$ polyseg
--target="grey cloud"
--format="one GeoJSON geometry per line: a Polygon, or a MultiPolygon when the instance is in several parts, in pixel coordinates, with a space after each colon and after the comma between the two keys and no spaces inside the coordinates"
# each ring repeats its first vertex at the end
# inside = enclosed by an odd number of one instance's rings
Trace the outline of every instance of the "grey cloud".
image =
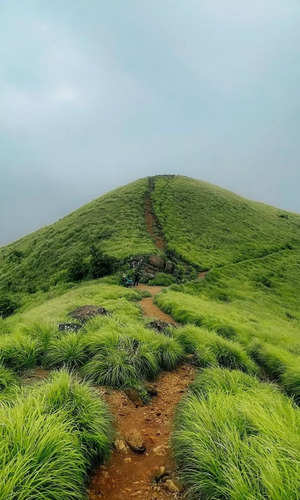
{"type": "Polygon", "coordinates": [[[179,173],[214,182],[249,197],[300,212],[298,192],[299,181],[300,77],[299,51],[300,41],[300,4],[295,0],[256,0],[250,3],[233,0],[151,1],[141,0],[106,2],[73,0],[45,2],[29,0],[25,3],[12,0],[0,4],[0,244],[4,244],[44,224],[54,221],[71,210],[113,188],[142,176],[168,172],[179,173]]]}

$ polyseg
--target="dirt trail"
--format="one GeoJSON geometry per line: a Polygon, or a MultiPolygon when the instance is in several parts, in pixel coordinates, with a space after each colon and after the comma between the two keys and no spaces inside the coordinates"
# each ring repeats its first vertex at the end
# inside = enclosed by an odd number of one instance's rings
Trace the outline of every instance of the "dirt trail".
{"type": "Polygon", "coordinates": [[[151,293],[152,297],[143,298],[140,303],[145,316],[150,318],[154,318],[170,324],[176,325],[175,320],[169,315],[160,310],[153,301],[153,297],[161,291],[164,287],[156,286],[149,286],[141,284],[138,287],[139,290],[143,290],[147,291],[151,293]]]}
{"type": "MultiPolygon", "coordinates": [[[[114,451],[108,464],[101,466],[95,473],[91,481],[89,491],[89,500],[98,500],[102,499],[117,500],[131,499],[144,500],[163,500],[181,498],[180,486],[176,478],[175,468],[169,447],[169,441],[175,409],[183,394],[194,377],[194,368],[188,364],[184,364],[172,372],[162,372],[152,386],[152,390],[156,393],[149,404],[144,405],[138,400],[130,399],[123,391],[109,390],[101,390],[103,396],[107,401],[116,419],[117,435],[114,451]],[[145,452],[137,453],[130,448],[127,443],[132,435],[145,446],[145,452]],[[162,478],[158,478],[162,473],[162,478]]],[[[148,290],[152,296],[141,301],[145,316],[174,323],[173,319],[158,309],[153,303],[153,297],[161,291],[162,287],[151,287],[144,285],[139,285],[139,289],[148,290]]]]}
{"type": "Polygon", "coordinates": [[[151,190],[153,190],[153,184],[149,178],[149,191],[145,197],[145,204],[144,208],[145,212],[145,220],[148,232],[154,241],[157,248],[161,250],[165,250],[165,241],[160,229],[159,225],[154,213],[151,197],[151,190]]]}

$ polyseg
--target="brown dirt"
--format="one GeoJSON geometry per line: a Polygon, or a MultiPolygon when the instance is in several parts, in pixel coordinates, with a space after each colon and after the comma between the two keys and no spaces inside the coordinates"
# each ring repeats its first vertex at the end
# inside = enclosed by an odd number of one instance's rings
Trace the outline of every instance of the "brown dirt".
{"type": "Polygon", "coordinates": [[[163,482],[156,483],[154,478],[160,466],[164,466],[170,477],[177,484],[173,463],[169,447],[169,440],[175,408],[186,389],[193,379],[194,371],[193,366],[185,364],[172,372],[165,372],[160,375],[155,384],[158,394],[154,396],[150,404],[137,407],[122,391],[112,391],[104,396],[107,400],[116,418],[118,437],[122,442],[124,435],[137,430],[141,433],[146,447],[146,453],[138,454],[127,448],[123,453],[115,449],[108,464],[100,467],[96,472],[91,482],[89,492],[89,500],[107,499],[114,500],[134,499],[161,500],[179,498],[180,494],[167,491],[163,482]]]}
{"type": "Polygon", "coordinates": [[[145,201],[145,218],[147,229],[147,230],[151,236],[154,241],[157,248],[161,250],[165,249],[165,242],[163,237],[159,233],[158,227],[157,226],[157,222],[154,215],[153,216],[152,202],[150,196],[146,196],[145,201]]]}
{"type": "MultiPolygon", "coordinates": [[[[188,364],[184,364],[172,372],[162,372],[153,385],[158,394],[153,397],[150,403],[144,406],[129,399],[125,393],[121,391],[102,389],[102,394],[107,401],[116,419],[117,435],[115,448],[108,464],[101,466],[92,477],[89,489],[89,500],[101,500],[105,499],[116,500],[132,499],[143,500],[168,500],[182,497],[182,493],[168,491],[166,480],[171,479],[176,485],[180,487],[176,477],[175,468],[169,446],[169,441],[175,409],[183,394],[194,377],[194,368],[188,364]],[[136,432],[140,433],[146,449],[144,453],[138,454],[126,446],[126,435],[136,432]],[[155,479],[160,467],[164,467],[168,474],[159,483],[155,479]]],[[[153,304],[153,297],[161,291],[162,287],[151,287],[144,285],[139,285],[139,289],[150,291],[152,297],[141,300],[142,307],[145,315],[164,321],[175,323],[171,317],[163,313],[158,307],[153,304]]]]}
{"type": "Polygon", "coordinates": [[[205,279],[206,275],[207,275],[208,271],[203,271],[199,273],[198,276],[199,279],[205,279]]]}
{"type": "Polygon", "coordinates": [[[154,318],[170,324],[176,325],[175,320],[169,315],[160,310],[153,301],[153,297],[159,293],[164,288],[160,286],[149,286],[141,284],[137,288],[140,290],[148,291],[153,296],[151,297],[143,298],[140,303],[145,316],[150,318],[154,318]]]}

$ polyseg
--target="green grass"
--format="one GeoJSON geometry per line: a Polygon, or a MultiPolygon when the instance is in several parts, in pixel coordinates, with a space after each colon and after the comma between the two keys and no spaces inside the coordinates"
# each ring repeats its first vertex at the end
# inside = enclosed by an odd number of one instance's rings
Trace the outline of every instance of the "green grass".
{"type": "Polygon", "coordinates": [[[48,500],[85,499],[85,483],[87,469],[96,461],[101,461],[108,456],[112,440],[112,432],[111,419],[105,405],[89,386],[78,381],[66,372],[59,372],[52,375],[51,380],[18,396],[13,406],[3,406],[0,410],[0,482],[0,500],[48,500]]]}
{"type": "Polygon", "coordinates": [[[189,498],[194,498],[234,500],[245,498],[252,500],[297,500],[300,484],[300,470],[299,411],[292,405],[291,401],[270,385],[258,383],[256,379],[240,372],[234,372],[218,368],[203,371],[195,381],[191,392],[180,405],[175,420],[175,428],[172,439],[173,448],[180,476],[188,489],[189,498]]]}
{"type": "Polygon", "coordinates": [[[299,356],[295,356],[284,349],[265,343],[254,342],[249,346],[249,351],[253,358],[260,364],[271,379],[281,384],[287,393],[293,397],[298,404],[300,404],[300,369],[299,356]]]}
{"type": "Polygon", "coordinates": [[[241,345],[236,342],[221,337],[215,333],[206,329],[188,325],[174,330],[173,334],[178,342],[180,342],[186,352],[195,356],[195,362],[199,367],[216,366],[222,366],[233,369],[239,369],[246,372],[253,373],[257,373],[257,367],[247,354],[241,345]]]}
{"type": "Polygon", "coordinates": [[[39,230],[15,242],[0,249],[0,287],[13,291],[34,291],[40,288],[44,289],[66,279],[65,273],[71,260],[77,255],[88,258],[89,254],[89,249],[92,244],[103,250],[105,254],[123,260],[133,255],[150,254],[157,252],[153,243],[147,232],[144,217],[144,199],[148,184],[147,179],[142,179],[128,185],[115,190],[91,202],[55,223],[39,230]]]}
{"type": "Polygon", "coordinates": [[[104,403],[89,383],[105,385],[116,388],[134,387],[145,400],[147,395],[144,381],[154,379],[161,370],[172,370],[187,357],[202,370],[177,413],[173,445],[180,472],[192,498],[295,500],[299,485],[299,412],[293,405],[300,402],[300,216],[247,200],[209,184],[178,176],[157,176],[150,196],[166,243],[165,257],[175,264],[174,276],[159,272],[151,283],[171,285],[155,298],[157,305],[183,325],[170,329],[167,336],[148,328],[138,301],[147,293],[118,286],[118,275],[75,284],[66,282],[69,263],[78,255],[87,264],[90,258],[90,246],[94,245],[121,263],[135,255],[149,255],[158,252],[147,232],[144,217],[144,198],[149,186],[146,178],[105,195],[54,224],[0,249],[0,288],[20,305],[17,312],[6,319],[0,318],[0,419],[5,425],[0,427],[0,500],[83,499],[86,474],[94,464],[107,459],[113,438],[111,419],[104,403]],[[89,320],[77,333],[58,331],[58,323],[73,321],[68,314],[82,305],[104,306],[110,314],[89,320]],[[25,371],[36,367],[57,369],[46,383],[21,386],[25,371]],[[209,272],[204,280],[185,281],[197,275],[196,270],[208,268],[209,272]],[[255,377],[274,382],[264,384],[255,377]],[[89,382],[79,382],[81,375],[89,382]],[[283,395],[278,387],[291,397],[283,395]]]}
{"type": "Polygon", "coordinates": [[[156,214],[159,220],[169,250],[179,255],[189,262],[205,269],[218,265],[222,265],[268,254],[284,248],[289,244],[300,246],[300,215],[289,213],[261,203],[253,202],[211,184],[180,176],[156,176],[155,181],[155,187],[152,196],[156,214]]]}
{"type": "MultiPolygon", "coordinates": [[[[262,368],[265,375],[279,383],[289,395],[299,402],[300,380],[299,370],[300,360],[300,323],[298,314],[300,291],[300,261],[295,253],[288,255],[284,253],[229,266],[209,272],[205,280],[192,282],[180,286],[172,287],[157,297],[156,301],[159,307],[174,317],[178,322],[199,326],[211,332],[240,344],[262,368]],[[257,276],[268,276],[270,286],[266,286],[258,280],[257,276]]],[[[202,349],[202,365],[212,364],[215,358],[210,353],[202,349]]]]}

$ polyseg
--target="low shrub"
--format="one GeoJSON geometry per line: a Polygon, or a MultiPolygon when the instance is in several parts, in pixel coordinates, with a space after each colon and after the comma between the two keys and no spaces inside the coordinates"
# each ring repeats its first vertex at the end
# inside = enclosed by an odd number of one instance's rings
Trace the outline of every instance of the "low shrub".
{"type": "Polygon", "coordinates": [[[149,282],[150,285],[165,286],[169,286],[175,283],[176,282],[176,278],[172,275],[160,272],[161,273],[156,273],[155,277],[151,280],[149,282]]]}
{"type": "Polygon", "coordinates": [[[245,498],[259,500],[271,499],[284,500],[288,499],[297,500],[300,485],[299,464],[300,443],[299,438],[299,415],[291,401],[270,385],[262,384],[239,371],[232,372],[228,370],[216,368],[205,370],[198,376],[189,395],[180,403],[175,419],[175,428],[172,438],[172,445],[180,476],[187,489],[189,498],[223,499],[228,500],[245,498]]]}
{"type": "Polygon", "coordinates": [[[17,310],[18,306],[18,304],[10,297],[6,295],[0,295],[0,317],[5,318],[11,315],[17,310]]]}

